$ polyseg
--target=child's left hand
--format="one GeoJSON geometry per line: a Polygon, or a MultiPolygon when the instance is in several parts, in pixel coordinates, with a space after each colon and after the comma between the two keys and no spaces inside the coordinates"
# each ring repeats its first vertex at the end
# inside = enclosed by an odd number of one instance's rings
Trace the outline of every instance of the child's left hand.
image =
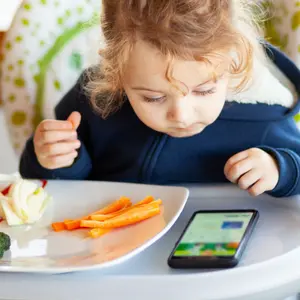
{"type": "Polygon", "coordinates": [[[258,148],[253,148],[239,153],[231,157],[227,162],[224,169],[224,172],[227,179],[233,183],[236,183],[241,189],[246,190],[253,196],[257,196],[264,193],[264,192],[273,190],[276,186],[278,182],[279,178],[279,171],[277,163],[275,159],[271,155],[264,151],[258,148]]]}

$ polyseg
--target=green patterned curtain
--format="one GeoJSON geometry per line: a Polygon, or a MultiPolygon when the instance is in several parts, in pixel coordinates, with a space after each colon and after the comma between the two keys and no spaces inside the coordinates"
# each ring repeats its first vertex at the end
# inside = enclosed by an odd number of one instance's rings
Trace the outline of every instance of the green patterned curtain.
{"type": "MultiPolygon", "coordinates": [[[[274,45],[278,47],[283,51],[295,62],[298,67],[300,67],[300,1],[294,0],[262,0],[263,8],[265,12],[264,24],[266,40],[270,42],[274,45]]],[[[295,116],[295,120],[300,128],[300,112],[295,116]]]]}
{"type": "Polygon", "coordinates": [[[266,39],[276,46],[280,47],[299,67],[300,65],[300,1],[294,0],[263,0],[263,6],[266,12],[266,15],[264,23],[266,39]]]}

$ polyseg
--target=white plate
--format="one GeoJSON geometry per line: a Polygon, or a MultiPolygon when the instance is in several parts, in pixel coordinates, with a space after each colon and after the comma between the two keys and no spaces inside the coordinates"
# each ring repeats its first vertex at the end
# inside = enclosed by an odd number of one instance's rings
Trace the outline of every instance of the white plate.
{"type": "Polygon", "coordinates": [[[0,230],[9,234],[12,240],[11,248],[0,261],[0,271],[11,272],[60,273],[106,268],[123,262],[140,253],[159,239],[170,229],[177,219],[185,206],[189,193],[187,189],[180,187],[175,187],[102,182],[72,181],[50,181],[46,189],[53,196],[53,200],[40,222],[32,226],[9,227],[5,222],[0,223],[0,230]],[[161,214],[135,225],[109,233],[97,239],[88,239],[86,230],[81,230],[70,232],[53,232],[50,226],[52,222],[80,217],[98,209],[121,196],[129,196],[134,204],[148,195],[163,199],[163,209],[161,214]]]}

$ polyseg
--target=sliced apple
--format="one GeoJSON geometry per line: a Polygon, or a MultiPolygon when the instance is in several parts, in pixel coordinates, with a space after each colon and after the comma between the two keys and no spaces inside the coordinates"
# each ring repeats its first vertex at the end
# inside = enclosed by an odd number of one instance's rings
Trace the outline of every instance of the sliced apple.
{"type": "Polygon", "coordinates": [[[19,179],[14,183],[12,184],[6,196],[0,193],[0,217],[4,218],[10,226],[16,225],[27,224],[31,224],[37,222],[41,218],[44,213],[51,198],[44,189],[33,182],[28,180],[19,179]]]}
{"type": "Polygon", "coordinates": [[[14,211],[9,199],[0,198],[0,202],[4,213],[5,215],[6,222],[7,222],[9,226],[13,226],[20,225],[24,224],[24,223],[21,218],[20,219],[14,211]]]}

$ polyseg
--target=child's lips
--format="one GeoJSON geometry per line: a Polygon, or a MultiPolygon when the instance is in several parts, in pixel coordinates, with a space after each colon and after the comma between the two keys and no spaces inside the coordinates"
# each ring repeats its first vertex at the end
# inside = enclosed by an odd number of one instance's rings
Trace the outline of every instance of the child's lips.
{"type": "Polygon", "coordinates": [[[174,129],[177,131],[184,132],[192,132],[200,129],[199,125],[195,124],[193,124],[187,127],[182,128],[178,127],[174,129]]]}
{"type": "Polygon", "coordinates": [[[193,125],[186,127],[182,128],[178,127],[172,127],[169,133],[171,136],[184,137],[186,137],[194,135],[199,133],[202,132],[205,127],[198,124],[193,124],[193,125]]]}
{"type": "Polygon", "coordinates": [[[192,131],[194,131],[194,126],[188,126],[190,127],[182,128],[178,128],[175,130],[182,131],[189,131],[187,132],[192,131]]]}

